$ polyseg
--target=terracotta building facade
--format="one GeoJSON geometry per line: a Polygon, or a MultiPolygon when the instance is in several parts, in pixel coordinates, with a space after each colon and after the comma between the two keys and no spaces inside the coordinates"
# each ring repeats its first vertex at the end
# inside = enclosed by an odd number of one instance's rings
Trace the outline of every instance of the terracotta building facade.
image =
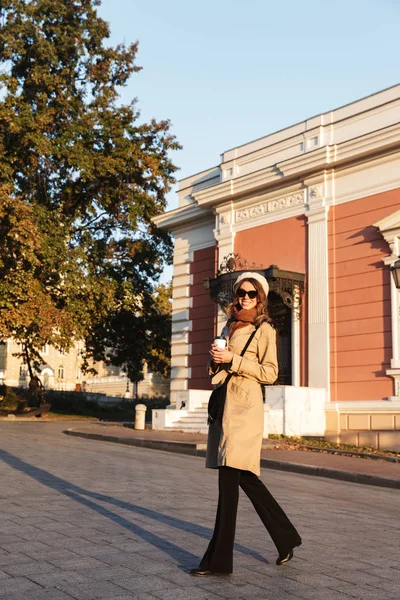
{"type": "Polygon", "coordinates": [[[157,415],[156,426],[167,427],[206,403],[210,387],[205,367],[210,343],[225,321],[223,296],[240,270],[256,270],[268,277],[270,284],[271,315],[277,318],[278,346],[282,376],[278,383],[265,389],[266,431],[289,435],[320,435],[346,443],[400,450],[400,300],[392,270],[400,255],[400,86],[396,86],[223,153],[219,165],[180,182],[178,208],[156,218],[156,224],[172,232],[175,238],[174,268],[171,406],[165,413],[157,415]]]}

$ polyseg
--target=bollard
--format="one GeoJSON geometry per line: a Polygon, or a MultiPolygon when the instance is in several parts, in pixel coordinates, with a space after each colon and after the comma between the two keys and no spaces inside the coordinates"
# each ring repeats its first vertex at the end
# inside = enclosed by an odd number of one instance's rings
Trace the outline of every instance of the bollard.
{"type": "Polygon", "coordinates": [[[135,408],[135,430],[144,430],[145,428],[145,416],[147,407],[143,404],[137,404],[135,408]]]}

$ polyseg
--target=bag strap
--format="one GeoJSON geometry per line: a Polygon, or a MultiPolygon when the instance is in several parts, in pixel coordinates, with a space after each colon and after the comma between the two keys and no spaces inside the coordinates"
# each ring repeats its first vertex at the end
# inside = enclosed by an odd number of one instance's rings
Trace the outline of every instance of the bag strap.
{"type": "MultiPolygon", "coordinates": [[[[252,332],[247,341],[240,355],[242,357],[244,356],[247,350],[257,331],[258,327],[255,327],[254,331],[252,332]]],[[[228,385],[227,384],[233,375],[231,372],[226,378],[224,382],[224,385],[228,385]]]]}
{"type": "Polygon", "coordinates": [[[243,357],[249,346],[256,333],[258,328],[256,327],[249,337],[240,355],[241,356],[243,357]]]}

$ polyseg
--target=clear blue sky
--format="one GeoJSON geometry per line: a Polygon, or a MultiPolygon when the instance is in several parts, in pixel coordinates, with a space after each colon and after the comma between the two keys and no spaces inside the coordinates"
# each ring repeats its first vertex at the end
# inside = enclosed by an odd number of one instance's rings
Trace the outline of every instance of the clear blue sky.
{"type": "MultiPolygon", "coordinates": [[[[174,163],[181,168],[176,177],[182,178],[218,164],[220,155],[223,151],[258,138],[315,115],[338,107],[396,84],[400,79],[400,0],[337,0],[331,3],[320,0],[241,0],[168,0],[103,0],[99,13],[111,26],[111,43],[139,41],[138,63],[144,70],[134,75],[122,95],[125,102],[137,97],[142,119],[171,119],[174,132],[184,149],[174,154],[174,163]]],[[[177,207],[176,195],[169,194],[169,208],[177,207]]]]}

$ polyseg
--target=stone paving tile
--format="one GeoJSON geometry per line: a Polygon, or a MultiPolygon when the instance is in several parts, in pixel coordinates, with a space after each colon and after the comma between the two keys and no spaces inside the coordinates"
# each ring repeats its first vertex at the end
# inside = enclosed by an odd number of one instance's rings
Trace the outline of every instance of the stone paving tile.
{"type": "Polygon", "coordinates": [[[164,576],[164,572],[168,572],[173,568],[178,572],[181,567],[177,563],[169,562],[158,562],[151,560],[138,564],[129,562],[128,561],[127,566],[133,571],[138,574],[143,575],[155,575],[164,576]]]}
{"type": "Polygon", "coordinates": [[[60,590],[51,589],[49,590],[42,590],[36,591],[29,591],[29,595],[25,592],[18,594],[13,593],[0,596],[1,600],[71,600],[71,596],[66,594],[60,590]]]}
{"type": "Polygon", "coordinates": [[[15,576],[28,576],[34,574],[48,573],[54,570],[56,568],[49,563],[44,562],[39,560],[40,561],[32,561],[29,563],[25,563],[13,565],[3,566],[3,570],[10,575],[15,576]]]}
{"type": "Polygon", "coordinates": [[[19,553],[24,554],[31,558],[36,558],[34,557],[40,556],[41,552],[48,552],[50,548],[46,545],[41,542],[30,542],[22,541],[20,542],[10,543],[2,546],[5,550],[11,553],[19,553]]]}
{"type": "MultiPolygon", "coordinates": [[[[12,543],[16,541],[22,541],[22,538],[18,536],[15,534],[4,534],[4,535],[0,533],[0,548],[2,548],[3,544],[12,543]]],[[[0,554],[1,552],[3,550],[0,550],[0,554]]]]}
{"type": "Polygon", "coordinates": [[[382,580],[381,577],[374,576],[367,573],[358,569],[349,571],[349,570],[336,569],[332,572],[332,576],[340,581],[352,583],[357,584],[367,584],[373,586],[379,586],[382,580]]]}
{"type": "Polygon", "coordinates": [[[33,560],[26,555],[20,554],[12,554],[8,553],[3,556],[0,556],[0,569],[5,569],[3,568],[9,565],[24,564],[22,563],[28,564],[33,560]]]}
{"type": "Polygon", "coordinates": [[[198,588],[186,587],[184,588],[175,588],[164,590],[153,591],[152,595],[161,600],[221,600],[221,595],[218,595],[204,589],[198,588]]]}
{"type": "Polygon", "coordinates": [[[273,573],[269,574],[267,571],[261,572],[252,569],[241,567],[234,570],[233,579],[238,579],[241,581],[251,583],[258,586],[262,588],[268,588],[272,586],[276,585],[276,579],[273,573]]]}
{"type": "MultiPolygon", "coordinates": [[[[303,590],[296,595],[299,600],[352,600],[347,594],[344,594],[339,591],[325,588],[323,589],[320,588],[316,590],[311,588],[307,590],[303,590]]],[[[380,598],[380,600],[392,600],[385,598],[380,598]]]]}
{"type": "Polygon", "coordinates": [[[94,582],[107,580],[117,583],[119,578],[127,578],[138,574],[133,570],[125,567],[115,566],[110,566],[106,565],[100,569],[75,569],[73,572],[76,574],[80,574],[85,577],[90,581],[94,582]]]}
{"type": "MultiPolygon", "coordinates": [[[[282,590],[277,591],[271,590],[262,590],[258,599],[257,600],[303,600],[299,596],[289,593],[291,592],[280,591],[282,590]]],[[[237,600],[246,600],[246,598],[244,597],[237,600]]],[[[256,600],[255,597],[253,600],[256,600]]]]}
{"type": "Polygon", "coordinates": [[[378,577],[382,579],[387,579],[396,581],[400,581],[400,573],[399,569],[395,569],[390,567],[387,568],[379,567],[377,568],[370,568],[366,569],[368,574],[369,575],[378,577]]]}
{"type": "Polygon", "coordinates": [[[4,595],[13,593],[17,594],[22,592],[26,593],[37,590],[41,590],[41,587],[35,583],[23,577],[14,577],[10,579],[5,579],[1,581],[0,598],[4,595]]]}
{"type": "Polygon", "coordinates": [[[80,558],[78,557],[80,556],[70,550],[62,548],[62,541],[60,541],[59,547],[53,549],[46,552],[40,554],[40,558],[47,562],[56,561],[63,561],[80,558]]]}
{"type": "Polygon", "coordinates": [[[174,568],[170,568],[160,573],[159,572],[159,577],[180,586],[187,587],[191,587],[200,585],[202,579],[189,575],[189,570],[181,570],[174,568]]]}
{"type": "Polygon", "coordinates": [[[394,597],[397,600],[400,598],[399,590],[399,586],[397,586],[397,592],[392,589],[387,590],[383,587],[380,589],[366,585],[362,586],[348,583],[343,583],[336,586],[335,590],[358,600],[389,600],[394,597]]]}
{"type": "Polygon", "coordinates": [[[217,595],[219,594],[229,598],[254,598],[260,597],[260,594],[269,594],[269,591],[268,591],[250,583],[233,580],[231,582],[231,578],[221,577],[216,578],[207,578],[207,582],[202,580],[199,584],[200,587],[217,595]]]}
{"type": "Polygon", "coordinates": [[[175,588],[177,584],[175,584],[155,575],[150,575],[146,576],[137,576],[130,578],[122,578],[118,580],[118,585],[123,588],[129,591],[136,592],[146,592],[153,593],[158,590],[164,590],[170,588],[175,588]]]}
{"type": "MultiPolygon", "coordinates": [[[[111,600],[155,600],[156,596],[146,593],[147,592],[143,592],[138,594],[133,594],[125,593],[122,595],[114,596],[111,600]]],[[[111,599],[106,599],[106,600],[110,600],[111,599]]]]}
{"type": "Polygon", "coordinates": [[[62,543],[64,544],[70,538],[57,532],[51,531],[45,531],[40,529],[36,529],[35,533],[31,533],[28,535],[22,535],[20,537],[24,540],[32,542],[41,542],[47,545],[47,549],[52,548],[54,543],[57,547],[62,543]]]}
{"type": "Polygon", "coordinates": [[[125,592],[126,591],[114,583],[106,581],[97,581],[88,583],[71,586],[72,585],[61,586],[61,589],[77,600],[88,600],[107,599],[112,598],[125,592]]]}
{"type": "Polygon", "coordinates": [[[366,555],[358,558],[360,564],[362,569],[367,571],[371,568],[376,568],[380,567],[385,568],[395,568],[400,569],[400,555],[398,561],[395,560],[394,557],[380,557],[375,554],[372,556],[366,555]]]}
{"type": "Polygon", "coordinates": [[[316,574],[311,571],[306,572],[296,573],[290,572],[287,577],[292,580],[295,585],[300,584],[304,584],[308,586],[317,587],[332,587],[336,590],[336,585],[341,582],[338,578],[332,577],[326,575],[320,574],[316,574]]]}
{"type": "MultiPolygon", "coordinates": [[[[379,588],[379,590],[384,590],[398,600],[399,600],[400,596],[400,578],[396,581],[389,581],[381,582],[379,588]]],[[[362,589],[366,589],[366,585],[365,587],[362,589]]]]}
{"type": "Polygon", "coordinates": [[[77,569],[82,568],[100,568],[104,567],[104,563],[100,561],[93,558],[82,557],[75,555],[75,557],[68,559],[60,559],[58,558],[55,560],[48,558],[49,562],[55,566],[62,569],[67,570],[77,569]]]}
{"type": "Polygon", "coordinates": [[[69,585],[74,585],[88,582],[88,579],[89,578],[78,572],[68,572],[60,570],[56,570],[50,573],[37,574],[33,574],[29,575],[29,579],[33,581],[43,587],[59,587],[66,583],[69,585]]]}

